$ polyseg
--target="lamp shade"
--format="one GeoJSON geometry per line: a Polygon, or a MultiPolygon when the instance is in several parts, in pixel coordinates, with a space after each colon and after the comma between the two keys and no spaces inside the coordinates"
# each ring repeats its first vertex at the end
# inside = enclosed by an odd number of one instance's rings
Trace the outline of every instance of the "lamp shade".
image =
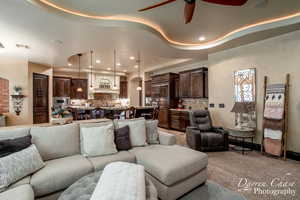
{"type": "Polygon", "coordinates": [[[231,111],[231,112],[238,113],[249,113],[255,111],[255,102],[235,102],[235,103],[231,111]]]}

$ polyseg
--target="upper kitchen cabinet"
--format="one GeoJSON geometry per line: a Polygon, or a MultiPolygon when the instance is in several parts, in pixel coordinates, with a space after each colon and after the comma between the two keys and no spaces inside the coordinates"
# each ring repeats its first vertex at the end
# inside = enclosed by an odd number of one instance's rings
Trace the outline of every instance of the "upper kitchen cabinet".
{"type": "Polygon", "coordinates": [[[70,97],[71,89],[71,79],[67,77],[53,77],[53,97],[70,97]]]}
{"type": "Polygon", "coordinates": [[[125,77],[120,77],[120,91],[119,98],[128,98],[128,85],[127,78],[125,77]]]}
{"type": "Polygon", "coordinates": [[[145,97],[151,97],[151,85],[152,81],[150,80],[146,81],[145,82],[145,97]]]}
{"type": "Polygon", "coordinates": [[[71,99],[87,99],[88,95],[88,80],[86,79],[71,79],[71,93],[70,95],[71,99]],[[77,90],[79,87],[82,88],[82,92],[78,92],[77,90]]]}
{"type": "Polygon", "coordinates": [[[199,68],[199,69],[187,71],[180,72],[179,79],[179,93],[181,98],[208,98],[208,72],[207,68],[199,68]]]}

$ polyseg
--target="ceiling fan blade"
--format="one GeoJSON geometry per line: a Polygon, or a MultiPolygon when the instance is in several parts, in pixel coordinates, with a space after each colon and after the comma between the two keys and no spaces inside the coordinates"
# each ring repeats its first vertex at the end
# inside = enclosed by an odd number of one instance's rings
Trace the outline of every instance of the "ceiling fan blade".
{"type": "Polygon", "coordinates": [[[241,6],[245,4],[248,0],[201,0],[203,1],[211,3],[224,5],[233,6],[241,6]]]}
{"type": "Polygon", "coordinates": [[[193,1],[190,3],[186,2],[184,10],[185,24],[187,24],[191,22],[193,17],[194,12],[196,4],[195,1],[193,1]]]}
{"type": "Polygon", "coordinates": [[[138,10],[140,12],[152,9],[158,7],[171,3],[177,1],[175,0],[169,0],[162,2],[148,7],[138,10]]]}

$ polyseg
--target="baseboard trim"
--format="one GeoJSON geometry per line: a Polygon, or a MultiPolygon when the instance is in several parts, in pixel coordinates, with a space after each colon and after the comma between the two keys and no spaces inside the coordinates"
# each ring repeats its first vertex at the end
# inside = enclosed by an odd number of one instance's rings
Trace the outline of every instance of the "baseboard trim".
{"type": "MultiPolygon", "coordinates": [[[[261,151],[261,145],[259,144],[254,143],[253,146],[251,142],[246,142],[246,140],[243,144],[241,141],[234,139],[229,139],[229,143],[233,145],[239,146],[241,147],[250,148],[257,151],[261,151]]],[[[287,158],[290,159],[298,161],[300,161],[300,153],[291,151],[287,151],[287,158]]]]}

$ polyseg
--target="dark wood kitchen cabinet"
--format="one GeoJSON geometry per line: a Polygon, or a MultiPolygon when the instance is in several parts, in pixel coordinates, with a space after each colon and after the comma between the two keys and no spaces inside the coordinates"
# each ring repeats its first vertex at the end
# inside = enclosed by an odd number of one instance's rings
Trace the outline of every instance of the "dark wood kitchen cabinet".
{"type": "Polygon", "coordinates": [[[119,98],[126,98],[124,99],[128,98],[128,91],[127,93],[128,89],[128,82],[124,80],[121,80],[120,83],[120,91],[119,98]]]}
{"type": "Polygon", "coordinates": [[[67,77],[53,77],[53,97],[70,97],[71,89],[71,78],[67,77]]]}
{"type": "Polygon", "coordinates": [[[151,85],[152,81],[150,80],[146,81],[145,82],[145,97],[151,97],[151,85]]]}
{"type": "Polygon", "coordinates": [[[192,70],[180,72],[179,77],[179,90],[180,98],[208,98],[208,75],[207,68],[203,67],[195,70],[192,70]]]}
{"type": "Polygon", "coordinates": [[[189,112],[184,110],[185,111],[181,110],[170,109],[169,111],[170,127],[171,129],[175,129],[176,130],[185,132],[187,126],[188,128],[189,124],[189,112]]]}
{"type": "Polygon", "coordinates": [[[190,72],[183,72],[179,74],[179,93],[181,98],[189,98],[191,95],[191,76],[190,72]]]}
{"type": "Polygon", "coordinates": [[[175,87],[176,79],[178,79],[178,74],[171,73],[167,73],[167,74],[152,76],[151,85],[151,92],[152,102],[155,102],[159,107],[159,112],[158,116],[159,126],[163,128],[169,128],[169,109],[177,107],[178,101],[178,97],[176,97],[176,91],[175,87]]]}
{"type": "Polygon", "coordinates": [[[71,99],[87,99],[88,97],[88,80],[86,79],[71,79],[71,91],[70,95],[71,99]],[[82,88],[82,92],[78,92],[77,90],[79,87],[82,88]]]}

